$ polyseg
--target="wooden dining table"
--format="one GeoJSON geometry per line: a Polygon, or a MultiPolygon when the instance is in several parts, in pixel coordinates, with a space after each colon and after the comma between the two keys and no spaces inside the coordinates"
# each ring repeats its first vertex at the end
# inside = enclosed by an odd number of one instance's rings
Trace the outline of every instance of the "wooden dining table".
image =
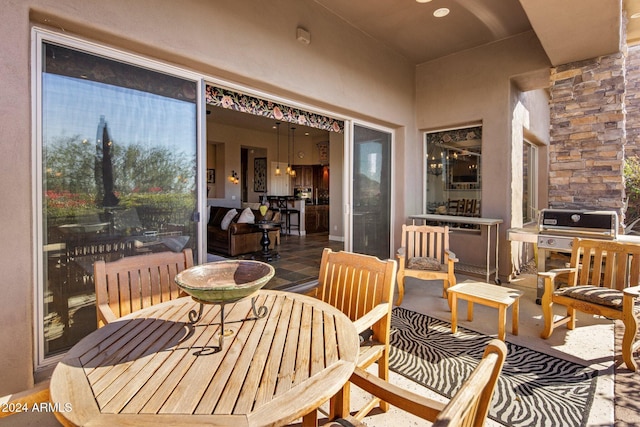
{"type": "Polygon", "coordinates": [[[69,350],[54,370],[50,384],[51,403],[67,410],[55,414],[58,420],[68,425],[115,426],[119,425],[152,426],[166,425],[267,426],[285,425],[302,418],[303,425],[317,425],[317,409],[343,387],[355,369],[360,339],[353,324],[342,312],[323,302],[309,296],[281,291],[262,290],[255,293],[255,305],[268,307],[265,317],[257,317],[250,297],[225,306],[225,342],[220,346],[220,305],[205,305],[202,317],[195,323],[189,322],[189,312],[200,308],[189,296],[162,303],[133,313],[94,331],[69,350]]]}

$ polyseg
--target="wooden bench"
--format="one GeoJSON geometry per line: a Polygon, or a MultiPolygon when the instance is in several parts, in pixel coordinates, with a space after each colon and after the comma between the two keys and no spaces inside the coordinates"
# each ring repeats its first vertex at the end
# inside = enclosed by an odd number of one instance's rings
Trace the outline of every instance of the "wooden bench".
{"type": "Polygon", "coordinates": [[[576,238],[573,243],[570,267],[537,273],[544,279],[544,293],[542,299],[542,307],[545,324],[541,337],[546,339],[551,335],[555,327],[566,323],[569,330],[575,328],[575,311],[579,311],[608,318],[621,320],[625,328],[622,344],[622,357],[627,367],[634,372],[638,369],[633,354],[638,345],[636,338],[638,323],[636,316],[640,310],[637,298],[640,294],[640,244],[601,240],[576,238]],[[553,304],[561,304],[567,308],[566,316],[554,321],[553,304]],[[567,279],[567,286],[557,287],[562,276],[567,279]]]}
{"type": "Polygon", "coordinates": [[[467,314],[467,320],[473,321],[473,307],[474,303],[479,303],[491,307],[497,308],[499,312],[498,329],[498,338],[504,341],[506,337],[506,312],[509,306],[513,305],[512,318],[512,331],[513,335],[518,335],[519,299],[523,293],[521,291],[509,288],[476,281],[467,280],[448,289],[452,314],[451,328],[453,333],[457,333],[457,300],[462,299],[468,301],[467,314]]]}

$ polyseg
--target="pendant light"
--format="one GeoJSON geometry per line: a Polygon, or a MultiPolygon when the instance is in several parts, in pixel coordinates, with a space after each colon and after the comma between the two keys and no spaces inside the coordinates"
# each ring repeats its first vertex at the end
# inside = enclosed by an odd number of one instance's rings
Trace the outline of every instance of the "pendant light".
{"type": "Polygon", "coordinates": [[[291,166],[290,157],[290,129],[291,128],[287,127],[288,132],[287,137],[287,167],[286,171],[287,175],[290,175],[292,170],[291,166]]]}
{"type": "Polygon", "coordinates": [[[276,122],[277,134],[277,165],[275,171],[275,176],[279,176],[281,175],[281,171],[279,165],[279,136],[280,122],[276,122]]]}
{"type": "MultiPolygon", "coordinates": [[[[295,156],[295,130],[296,128],[292,126],[291,128],[292,134],[292,151],[294,154],[295,156]]],[[[296,172],[295,169],[291,168],[290,176],[293,178],[297,177],[296,176],[296,172]]]]}

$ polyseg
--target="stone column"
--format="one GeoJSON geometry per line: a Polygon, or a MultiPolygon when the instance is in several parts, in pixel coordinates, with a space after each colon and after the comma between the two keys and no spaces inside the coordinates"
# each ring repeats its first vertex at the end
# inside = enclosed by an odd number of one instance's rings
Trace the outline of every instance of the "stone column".
{"type": "Polygon", "coordinates": [[[578,209],[605,209],[616,210],[622,218],[625,195],[623,172],[624,152],[626,140],[625,85],[625,53],[619,53],[564,65],[551,69],[550,105],[551,115],[550,137],[549,206],[555,208],[578,209]]]}
{"type": "Polygon", "coordinates": [[[625,157],[636,156],[640,156],[640,45],[636,45],[628,48],[625,71],[626,71],[626,85],[625,98],[627,143],[625,147],[625,157]]]}

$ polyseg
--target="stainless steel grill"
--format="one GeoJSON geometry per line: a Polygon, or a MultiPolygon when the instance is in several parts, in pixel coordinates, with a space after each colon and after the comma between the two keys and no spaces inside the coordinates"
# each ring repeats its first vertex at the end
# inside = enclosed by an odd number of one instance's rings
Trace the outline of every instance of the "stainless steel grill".
{"type": "MultiPolygon", "coordinates": [[[[612,240],[617,240],[619,226],[617,213],[614,211],[543,209],[540,213],[538,225],[538,231],[537,244],[538,248],[537,265],[538,271],[547,271],[546,260],[550,252],[571,253],[573,240],[576,237],[612,240]]],[[[536,302],[540,304],[544,288],[543,281],[538,277],[537,288],[537,297],[536,302]]]]}

